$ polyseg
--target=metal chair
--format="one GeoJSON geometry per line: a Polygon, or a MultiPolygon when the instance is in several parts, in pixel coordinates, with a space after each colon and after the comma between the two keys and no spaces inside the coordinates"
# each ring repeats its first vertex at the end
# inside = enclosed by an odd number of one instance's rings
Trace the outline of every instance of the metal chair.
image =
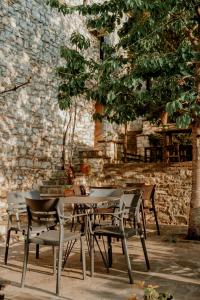
{"type": "Polygon", "coordinates": [[[143,203],[141,210],[142,215],[142,219],[144,231],[144,235],[146,239],[147,234],[146,233],[146,215],[145,211],[149,210],[147,211],[153,212],[155,220],[157,232],[158,235],[160,235],[160,230],[157,215],[155,204],[155,197],[156,185],[154,184],[136,183],[127,183],[127,186],[130,187],[134,187],[139,189],[142,191],[143,203]]]}
{"type": "Polygon", "coordinates": [[[128,252],[127,239],[136,235],[139,235],[141,241],[145,259],[147,268],[149,271],[150,266],[148,257],[140,219],[140,212],[142,204],[142,196],[140,190],[136,190],[129,193],[125,193],[120,197],[119,211],[117,212],[106,214],[111,216],[114,220],[113,225],[107,226],[96,226],[95,222],[95,218],[93,218],[94,222],[90,221],[89,220],[91,237],[90,238],[91,260],[91,276],[95,275],[94,274],[94,242],[95,240],[101,253],[102,259],[108,271],[112,265],[112,238],[121,239],[124,253],[126,258],[128,272],[130,283],[133,283],[132,273],[130,260],[128,252]],[[105,255],[102,251],[97,237],[103,237],[107,237],[108,246],[108,250],[107,254],[105,248],[105,255]],[[124,222],[124,218],[129,219],[128,226],[125,227],[124,222]]]}
{"type": "MultiPolygon", "coordinates": [[[[24,235],[27,227],[26,211],[27,212],[25,200],[25,197],[29,197],[33,199],[38,197],[39,199],[40,195],[39,191],[33,190],[34,191],[22,192],[17,191],[15,192],[8,192],[7,197],[8,209],[7,207],[8,219],[6,238],[5,254],[4,259],[4,263],[7,264],[11,232],[13,231],[17,233],[20,232],[24,235]]],[[[36,246],[36,256],[38,259],[39,255],[39,248],[40,247],[36,246]]],[[[42,228],[35,228],[35,232],[41,232],[42,228]]]]}
{"type": "Polygon", "coordinates": [[[24,286],[27,267],[29,251],[29,247],[30,243],[38,244],[42,245],[53,246],[54,252],[54,270],[57,270],[56,288],[56,294],[59,295],[60,293],[60,280],[62,264],[63,252],[64,243],[67,242],[80,240],[81,244],[82,267],[83,269],[83,279],[85,279],[86,275],[85,253],[84,248],[83,237],[86,232],[73,232],[64,230],[64,222],[72,217],[64,217],[62,203],[57,199],[46,199],[42,200],[38,199],[30,199],[26,198],[27,209],[28,213],[28,227],[25,242],[24,260],[22,276],[21,287],[24,286]],[[31,228],[34,224],[39,225],[45,225],[48,230],[37,236],[32,236],[31,228]],[[56,253],[55,247],[58,247],[58,260],[57,269],[56,268],[56,253]],[[52,228],[58,227],[58,230],[52,229],[52,228]]]}
{"type": "MultiPolygon", "coordinates": [[[[90,189],[90,193],[89,196],[102,197],[119,197],[122,195],[123,191],[121,188],[117,187],[93,187],[90,189]]],[[[95,208],[95,213],[98,213],[102,224],[102,220],[106,221],[106,214],[104,213],[109,213],[109,212],[113,213],[114,212],[116,208],[116,204],[115,203],[111,205],[102,205],[97,207],[99,208],[95,208]]]]}

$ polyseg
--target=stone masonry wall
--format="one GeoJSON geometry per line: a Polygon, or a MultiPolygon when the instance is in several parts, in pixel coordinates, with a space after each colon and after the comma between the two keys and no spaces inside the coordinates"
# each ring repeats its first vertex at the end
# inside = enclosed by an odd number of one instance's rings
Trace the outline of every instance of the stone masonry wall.
{"type": "MultiPolygon", "coordinates": [[[[90,174],[87,178],[87,184],[90,186],[117,185],[124,186],[128,183],[137,183],[156,184],[156,189],[155,202],[158,213],[159,222],[166,224],[187,224],[188,219],[189,207],[191,196],[192,174],[192,166],[191,162],[183,163],[175,163],[169,167],[162,164],[138,163],[133,163],[113,165],[107,165],[101,161],[92,159],[90,164],[90,174]]],[[[149,214],[150,221],[154,222],[154,218],[149,214]]]]}
{"type": "MultiPolygon", "coordinates": [[[[0,222],[2,226],[6,205],[6,191],[11,190],[26,190],[39,187],[44,179],[47,179],[60,164],[64,121],[65,115],[59,111],[57,100],[57,81],[55,77],[55,68],[60,62],[60,45],[69,44],[70,34],[74,31],[87,32],[84,20],[81,16],[75,14],[64,17],[60,14],[52,10],[46,5],[46,1],[36,0],[0,0],[0,93],[25,82],[31,77],[30,83],[19,89],[0,95],[0,168],[0,222]]],[[[86,104],[81,109],[81,114],[77,114],[77,118],[75,131],[77,141],[81,135],[82,145],[91,146],[93,142],[93,123],[86,104]],[[86,134],[81,133],[84,127],[86,134]]],[[[89,55],[98,56],[98,44],[95,39],[90,36],[92,45],[89,55]]]]}

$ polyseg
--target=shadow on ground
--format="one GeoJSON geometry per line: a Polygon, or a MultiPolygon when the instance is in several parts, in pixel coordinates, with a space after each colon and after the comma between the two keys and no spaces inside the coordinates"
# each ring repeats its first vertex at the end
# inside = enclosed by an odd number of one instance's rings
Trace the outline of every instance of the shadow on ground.
{"type": "Polygon", "coordinates": [[[136,238],[131,239],[128,244],[135,281],[135,284],[130,286],[127,273],[125,258],[121,251],[121,243],[116,241],[113,244],[113,266],[109,273],[107,273],[97,248],[95,254],[95,277],[91,279],[89,269],[89,256],[87,256],[87,279],[83,282],[79,250],[79,244],[77,244],[72,253],[62,274],[62,297],[59,298],[55,296],[55,277],[53,274],[53,261],[51,248],[47,247],[41,247],[39,260],[35,258],[35,248],[31,247],[25,288],[21,290],[20,285],[23,256],[23,242],[16,243],[11,246],[7,266],[3,264],[4,249],[3,244],[0,248],[1,258],[0,277],[11,280],[11,284],[5,288],[6,299],[19,300],[32,300],[63,299],[70,300],[81,299],[94,300],[99,299],[128,300],[132,294],[136,294],[138,300],[143,300],[143,290],[142,286],[153,285],[159,286],[158,290],[163,292],[167,291],[174,295],[175,300],[200,300],[200,262],[199,258],[200,248],[200,242],[194,242],[185,240],[186,227],[166,226],[161,227],[161,236],[157,236],[153,227],[148,229],[148,237],[146,242],[151,265],[151,270],[147,272],[141,247],[140,240],[136,238]]]}

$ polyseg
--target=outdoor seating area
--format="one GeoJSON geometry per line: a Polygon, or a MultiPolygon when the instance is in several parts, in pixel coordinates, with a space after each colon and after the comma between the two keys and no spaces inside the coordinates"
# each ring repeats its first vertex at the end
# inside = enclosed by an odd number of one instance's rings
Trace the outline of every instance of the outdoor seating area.
{"type": "MultiPolygon", "coordinates": [[[[155,226],[148,226],[148,238],[146,242],[148,250],[149,259],[151,263],[151,269],[148,273],[145,268],[143,253],[140,241],[136,238],[131,238],[128,242],[129,253],[131,262],[134,266],[133,270],[134,284],[130,285],[127,279],[127,266],[121,250],[121,243],[117,242],[113,242],[113,265],[108,274],[103,264],[101,256],[95,246],[95,276],[90,278],[90,258],[86,253],[86,280],[82,280],[82,274],[79,250],[78,244],[73,250],[61,277],[61,287],[62,291],[60,299],[76,299],[83,298],[91,300],[96,299],[111,299],[128,300],[136,294],[139,300],[143,300],[144,288],[149,285],[155,286],[159,286],[158,290],[164,292],[169,292],[174,295],[174,299],[186,300],[190,299],[199,300],[199,258],[200,245],[196,243],[190,242],[184,239],[186,232],[186,227],[161,226],[161,238],[156,233],[155,226]]],[[[24,246],[22,241],[16,242],[10,247],[9,261],[6,267],[3,262],[4,250],[4,245],[1,244],[0,250],[1,256],[0,277],[11,282],[7,285],[4,290],[7,299],[11,300],[38,300],[55,299],[55,277],[53,271],[52,248],[41,246],[40,256],[39,260],[35,258],[35,247],[30,248],[29,262],[26,280],[25,288],[21,289],[21,276],[24,252],[24,246]]]]}
{"type": "Polygon", "coordinates": [[[190,135],[191,137],[191,129],[189,128],[186,129],[169,127],[169,129],[165,128],[156,132],[158,136],[157,137],[157,145],[145,147],[145,152],[144,156],[145,162],[161,162],[170,163],[177,162],[192,161],[192,145],[190,135]]]}
{"type": "Polygon", "coordinates": [[[57,277],[56,282],[56,294],[60,296],[60,286],[61,268],[64,268],[68,258],[77,240],[80,240],[81,257],[83,272],[83,279],[86,279],[86,271],[84,241],[88,243],[88,251],[90,258],[91,277],[94,273],[94,240],[96,241],[106,268],[112,267],[112,238],[122,239],[122,248],[125,253],[130,283],[133,283],[132,271],[128,252],[126,239],[138,233],[140,236],[144,252],[147,268],[150,269],[149,261],[145,244],[142,226],[142,222],[140,222],[140,213],[142,209],[142,192],[139,190],[130,189],[127,195],[125,190],[117,188],[108,189],[100,188],[91,189],[91,194],[87,195],[55,198],[41,198],[38,192],[24,192],[8,193],[9,210],[8,211],[8,225],[7,238],[4,262],[7,266],[10,235],[13,230],[17,232],[20,231],[25,236],[24,241],[24,260],[21,283],[21,287],[24,287],[29,254],[29,244],[36,244],[36,258],[39,259],[39,246],[44,245],[53,247],[53,270],[57,277]],[[105,235],[108,239],[108,259],[103,255],[96,236],[100,237],[105,235]],[[113,208],[113,212],[98,211],[99,205],[104,207],[113,208]],[[106,217],[107,223],[110,223],[110,227],[101,225],[101,215],[106,217]],[[65,204],[74,206],[73,211],[65,213],[65,204]],[[124,214],[131,226],[125,228],[124,214]],[[13,224],[13,218],[15,218],[15,227],[13,224]],[[68,221],[71,221],[71,226],[69,227],[68,221]],[[98,224],[95,222],[98,215],[98,224]]]}
{"type": "Polygon", "coordinates": [[[155,185],[135,184],[127,184],[127,187],[106,186],[92,187],[90,194],[47,199],[39,197],[38,191],[8,193],[9,207],[8,213],[9,217],[6,248],[1,244],[1,257],[5,256],[0,269],[0,278],[11,280],[5,289],[5,299],[40,299],[48,299],[56,294],[59,299],[74,299],[82,294],[89,299],[99,299],[99,292],[106,299],[132,299],[131,296],[137,295],[138,299],[143,299],[145,290],[150,285],[158,285],[160,290],[173,294],[176,299],[187,299],[187,296],[182,294],[179,285],[188,285],[188,294],[193,295],[193,299],[198,299],[197,291],[200,284],[198,276],[200,266],[196,265],[195,269],[191,269],[191,262],[187,260],[183,267],[182,263],[188,251],[192,251],[193,255],[198,256],[200,245],[185,240],[186,227],[158,226],[155,208],[155,185]],[[145,213],[146,209],[153,211],[155,219],[155,225],[151,225],[146,222],[145,213]],[[9,239],[17,234],[20,240],[10,244],[9,239]],[[69,206],[69,204],[73,204],[71,212],[65,210],[65,205],[69,206]],[[180,293],[183,298],[176,298],[180,293]],[[180,250],[184,246],[184,253],[180,250]],[[116,290],[116,281],[119,286],[116,290]],[[77,291],[76,284],[80,287],[77,291]],[[18,298],[24,294],[23,298],[18,298]]]}
{"type": "Polygon", "coordinates": [[[0,300],[196,300],[200,300],[200,109],[200,55],[200,1],[91,0],[0,0],[0,219],[0,300]]]}

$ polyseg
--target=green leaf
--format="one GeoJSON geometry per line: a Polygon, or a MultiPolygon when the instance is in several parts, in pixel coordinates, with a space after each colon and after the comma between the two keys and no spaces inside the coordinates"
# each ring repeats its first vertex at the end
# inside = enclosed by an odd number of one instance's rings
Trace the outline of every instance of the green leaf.
{"type": "Polygon", "coordinates": [[[90,43],[89,39],[87,39],[81,34],[77,32],[73,32],[70,38],[70,43],[71,41],[72,45],[76,45],[80,50],[86,49],[85,50],[89,48],[90,47],[90,43]]]}
{"type": "MultiPolygon", "coordinates": [[[[199,49],[191,43],[186,32],[186,28],[196,28],[197,18],[194,1],[170,0],[166,1],[160,0],[151,1],[133,0],[109,0],[102,3],[94,3],[89,5],[69,6],[54,0],[49,0],[50,5],[64,14],[76,11],[87,17],[88,24],[96,35],[104,36],[111,32],[117,31],[119,40],[113,46],[109,40],[105,39],[102,48],[104,60],[98,58],[92,60],[87,57],[85,51],[89,46],[89,41],[78,32],[74,32],[71,37],[71,47],[62,48],[61,55],[65,62],[57,70],[60,82],[60,96],[59,100],[64,108],[64,99],[70,99],[77,95],[85,95],[89,101],[97,101],[105,106],[106,118],[110,121],[119,124],[132,120],[139,116],[155,121],[159,118],[162,111],[167,111],[170,115],[171,120],[176,122],[178,126],[185,126],[192,121],[191,116],[198,116],[199,112],[197,100],[199,95],[196,88],[197,76],[194,63],[200,59],[199,49]]],[[[198,37],[198,31],[194,29],[193,35],[198,37]]],[[[66,100],[68,104],[71,100],[66,100]]],[[[195,0],[196,5],[199,2],[195,0]]]]}
{"type": "Polygon", "coordinates": [[[187,128],[190,124],[192,120],[189,114],[184,114],[184,115],[177,117],[176,122],[177,127],[180,128],[187,128]]]}
{"type": "Polygon", "coordinates": [[[107,96],[107,102],[110,103],[111,103],[115,100],[116,96],[114,92],[115,91],[110,91],[107,96]]]}

